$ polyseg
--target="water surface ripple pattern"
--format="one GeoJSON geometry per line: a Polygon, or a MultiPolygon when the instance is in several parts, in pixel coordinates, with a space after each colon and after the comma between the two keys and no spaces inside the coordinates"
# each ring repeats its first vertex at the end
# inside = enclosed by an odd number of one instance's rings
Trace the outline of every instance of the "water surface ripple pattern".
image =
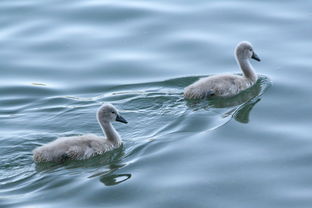
{"type": "Polygon", "coordinates": [[[192,1],[162,0],[156,1],[136,0],[132,1],[120,0],[61,1],[43,0],[1,0],[0,5],[0,107],[0,161],[0,207],[56,207],[60,206],[77,207],[237,207],[272,207],[276,208],[311,207],[312,183],[311,176],[312,142],[310,133],[312,96],[311,91],[312,63],[311,59],[312,1],[304,0],[297,2],[288,0],[266,1],[192,1]],[[114,103],[129,122],[126,126],[116,123],[116,128],[124,140],[124,146],[108,153],[85,161],[73,161],[62,164],[51,164],[35,165],[32,160],[32,149],[60,137],[90,133],[101,134],[95,115],[96,109],[104,102],[114,103]],[[232,98],[192,101],[183,99],[183,88],[202,77],[220,73],[240,73],[233,55],[234,46],[241,40],[249,40],[262,61],[253,65],[260,77],[255,86],[232,98]]]}

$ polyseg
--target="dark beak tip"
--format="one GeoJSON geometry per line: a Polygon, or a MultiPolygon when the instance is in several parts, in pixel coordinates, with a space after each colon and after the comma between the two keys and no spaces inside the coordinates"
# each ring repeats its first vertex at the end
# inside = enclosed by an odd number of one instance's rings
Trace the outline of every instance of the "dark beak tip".
{"type": "Polygon", "coordinates": [[[251,58],[259,62],[261,61],[261,60],[256,53],[253,53],[251,58]]]}
{"type": "Polygon", "coordinates": [[[116,121],[127,124],[129,122],[125,120],[127,119],[124,119],[122,116],[118,115],[117,114],[116,121]]]}

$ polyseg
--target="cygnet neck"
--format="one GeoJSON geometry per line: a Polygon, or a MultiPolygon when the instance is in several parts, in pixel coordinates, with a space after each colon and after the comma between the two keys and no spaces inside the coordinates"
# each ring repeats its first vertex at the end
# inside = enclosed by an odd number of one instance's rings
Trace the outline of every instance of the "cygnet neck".
{"type": "Polygon", "coordinates": [[[98,118],[98,122],[99,122],[104,134],[106,135],[108,141],[109,141],[114,145],[119,145],[121,142],[120,137],[118,133],[113,126],[110,121],[108,121],[102,120],[98,118]]]}
{"type": "Polygon", "coordinates": [[[237,59],[238,64],[240,67],[245,77],[251,81],[253,83],[255,83],[257,79],[257,76],[251,64],[250,63],[249,59],[245,58],[238,58],[237,56],[236,60],[237,59]]]}

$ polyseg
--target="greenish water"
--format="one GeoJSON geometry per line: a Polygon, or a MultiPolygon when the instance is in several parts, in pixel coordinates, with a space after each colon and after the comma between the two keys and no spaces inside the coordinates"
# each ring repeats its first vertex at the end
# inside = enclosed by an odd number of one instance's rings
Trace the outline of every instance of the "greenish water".
{"type": "Polygon", "coordinates": [[[0,4],[0,126],[0,207],[176,207],[212,207],[263,208],[312,207],[312,141],[311,137],[312,75],[311,43],[312,39],[312,1],[275,1],[177,1],[173,0],[147,1],[104,0],[100,1],[2,0],[0,4]],[[95,111],[103,102],[110,102],[117,106],[129,124],[114,124],[124,141],[123,147],[86,161],[75,161],[58,164],[34,165],[31,150],[59,137],[89,133],[102,134],[95,118],[95,111]],[[252,63],[260,77],[256,85],[242,94],[230,99],[216,99],[200,102],[183,100],[183,88],[204,76],[225,72],[240,73],[233,57],[233,48],[241,40],[251,41],[262,62],[252,63]]]}

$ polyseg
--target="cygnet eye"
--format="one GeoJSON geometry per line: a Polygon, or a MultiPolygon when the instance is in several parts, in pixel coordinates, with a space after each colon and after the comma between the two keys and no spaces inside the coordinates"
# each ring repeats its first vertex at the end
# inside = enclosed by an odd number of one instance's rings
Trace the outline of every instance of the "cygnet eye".
{"type": "Polygon", "coordinates": [[[117,113],[113,111],[110,113],[115,114],[117,113]]]}

